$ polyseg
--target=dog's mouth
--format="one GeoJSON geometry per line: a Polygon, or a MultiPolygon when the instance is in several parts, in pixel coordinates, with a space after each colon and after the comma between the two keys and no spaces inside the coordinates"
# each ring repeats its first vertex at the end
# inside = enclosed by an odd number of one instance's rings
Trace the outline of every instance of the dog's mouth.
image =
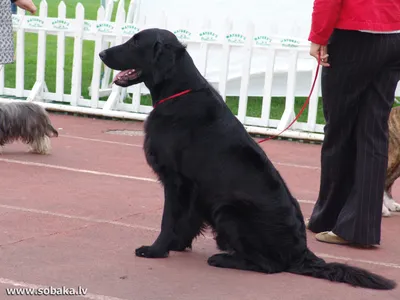
{"type": "Polygon", "coordinates": [[[125,70],[118,73],[113,80],[113,83],[115,83],[119,85],[124,85],[128,84],[129,81],[135,80],[140,77],[142,71],[133,69],[127,69],[129,70],[125,70]]]}

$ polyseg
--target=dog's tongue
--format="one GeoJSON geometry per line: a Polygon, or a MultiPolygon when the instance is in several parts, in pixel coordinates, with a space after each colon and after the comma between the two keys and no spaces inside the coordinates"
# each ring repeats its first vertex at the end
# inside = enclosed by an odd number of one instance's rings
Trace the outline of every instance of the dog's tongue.
{"type": "Polygon", "coordinates": [[[136,73],[134,69],[127,69],[129,70],[125,70],[118,73],[113,80],[113,83],[119,80],[128,81],[126,80],[135,79],[136,77],[136,73]]]}

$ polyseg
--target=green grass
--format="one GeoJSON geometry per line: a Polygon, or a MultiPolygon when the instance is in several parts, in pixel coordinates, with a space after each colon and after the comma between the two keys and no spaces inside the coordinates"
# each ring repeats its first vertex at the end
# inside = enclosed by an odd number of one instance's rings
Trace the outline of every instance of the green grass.
{"type": "MultiPolygon", "coordinates": [[[[31,33],[25,33],[25,88],[32,88],[35,81],[36,71],[37,45],[37,34],[31,33]]],[[[46,57],[45,78],[47,86],[50,92],[55,92],[56,84],[56,70],[57,48],[57,36],[51,35],[46,36],[46,57]]],[[[89,97],[87,88],[90,84],[92,74],[92,70],[94,50],[94,41],[84,41],[83,50],[82,87],[83,87],[82,94],[85,99],[89,97]]],[[[67,18],[74,18],[76,5],[80,2],[84,3],[85,13],[85,19],[95,20],[97,15],[97,11],[99,7],[100,1],[92,0],[79,1],[77,0],[69,0],[65,2],[67,9],[67,18]]],[[[65,80],[64,85],[65,93],[70,93],[71,89],[72,62],[73,60],[73,38],[67,37],[65,43],[65,65],[64,72],[65,80]]],[[[15,64],[5,65],[5,78],[7,87],[15,87],[15,64]]],[[[48,17],[57,17],[59,1],[48,1],[48,17]]],[[[38,8],[37,16],[39,14],[39,10],[40,1],[34,0],[38,8]]],[[[117,11],[115,7],[114,14],[117,11]]]]}
{"type": "MultiPolygon", "coordinates": [[[[25,88],[28,89],[32,88],[35,81],[36,73],[37,41],[37,34],[26,33],[25,38],[25,88]]],[[[45,78],[47,86],[50,92],[55,92],[56,84],[57,37],[48,35],[47,38],[45,78]]],[[[82,97],[89,98],[88,88],[90,85],[92,74],[94,51],[94,41],[84,41],[83,50],[82,85],[82,97]]],[[[65,2],[67,9],[67,17],[72,18],[75,16],[75,10],[77,3],[81,2],[84,6],[85,10],[85,19],[91,20],[95,20],[100,2],[99,0],[69,0],[65,2]]],[[[65,46],[66,50],[64,75],[65,77],[64,85],[65,93],[70,93],[71,87],[72,64],[73,58],[73,38],[66,38],[65,46]]],[[[248,102],[247,115],[253,117],[261,117],[262,97],[249,97],[248,102]]],[[[272,99],[270,118],[275,119],[280,119],[283,113],[285,104],[284,98],[281,97],[272,99]]],[[[5,65],[5,73],[6,87],[15,87],[15,64],[5,65]]],[[[59,1],[56,0],[52,1],[48,1],[48,16],[57,18],[59,1]]],[[[227,104],[236,115],[238,110],[238,97],[227,97],[227,104]]],[[[298,113],[306,98],[302,97],[297,97],[295,103],[295,112],[298,113]]],[[[324,124],[321,101],[319,101],[317,119],[317,123],[324,124]]],[[[144,106],[152,104],[148,96],[143,96],[141,102],[144,106]]],[[[307,121],[308,108],[307,108],[299,119],[302,123],[307,121]]],[[[34,0],[35,4],[39,7],[40,1],[34,0]]],[[[128,9],[129,1],[126,1],[126,9],[128,9]]],[[[117,7],[115,6],[113,14],[115,15],[117,7]]],[[[130,102],[127,98],[125,102],[130,102]]]]}

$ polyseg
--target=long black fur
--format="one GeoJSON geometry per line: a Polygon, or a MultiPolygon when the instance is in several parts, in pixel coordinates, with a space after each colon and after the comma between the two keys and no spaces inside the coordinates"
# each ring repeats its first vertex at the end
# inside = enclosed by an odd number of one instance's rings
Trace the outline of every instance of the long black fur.
{"type": "Polygon", "coordinates": [[[167,257],[170,251],[182,251],[192,246],[192,241],[209,225],[214,232],[217,244],[222,253],[211,256],[208,260],[210,266],[256,271],[266,273],[289,272],[374,289],[392,289],[396,286],[395,282],[365,270],[338,263],[327,263],[313,254],[307,247],[304,219],[298,203],[292,195],[284,181],[264,152],[248,133],[224,102],[222,98],[198,71],[186,49],[171,32],[159,29],[147,29],[138,33],[125,43],[101,52],[100,57],[109,68],[123,71],[135,68],[137,75],[123,75],[114,82],[124,87],[143,82],[149,88],[154,105],[165,98],[190,88],[190,93],[157,105],[146,120],[144,149],[147,161],[163,185],[165,198],[160,234],[153,244],[136,249],[136,256],[151,258],[167,257]]]}

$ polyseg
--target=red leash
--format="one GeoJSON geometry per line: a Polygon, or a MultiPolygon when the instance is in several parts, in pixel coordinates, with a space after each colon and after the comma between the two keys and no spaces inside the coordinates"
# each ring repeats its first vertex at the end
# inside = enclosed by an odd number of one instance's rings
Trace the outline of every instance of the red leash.
{"type": "Polygon", "coordinates": [[[292,122],[283,130],[279,133],[277,135],[266,138],[259,141],[257,142],[260,143],[265,142],[265,141],[273,139],[277,137],[292,126],[298,119],[300,117],[307,106],[309,102],[311,96],[315,86],[319,71],[320,63],[320,56],[319,54],[318,60],[318,64],[314,80],[311,88],[310,93],[307,99],[302,107],[300,111],[292,122]]]}
{"type": "MultiPolygon", "coordinates": [[[[318,78],[320,63],[320,55],[318,58],[318,64],[314,80],[311,88],[310,93],[307,99],[303,105],[300,111],[292,122],[283,130],[278,134],[277,135],[266,138],[259,141],[257,142],[260,143],[265,142],[265,141],[273,139],[277,137],[292,126],[299,118],[300,117],[307,106],[309,102],[315,86],[317,78],[318,78]]],[[[165,98],[156,103],[153,107],[154,108],[158,105],[166,101],[180,96],[188,93],[192,91],[189,89],[173,95],[167,98],[165,98]]]]}

